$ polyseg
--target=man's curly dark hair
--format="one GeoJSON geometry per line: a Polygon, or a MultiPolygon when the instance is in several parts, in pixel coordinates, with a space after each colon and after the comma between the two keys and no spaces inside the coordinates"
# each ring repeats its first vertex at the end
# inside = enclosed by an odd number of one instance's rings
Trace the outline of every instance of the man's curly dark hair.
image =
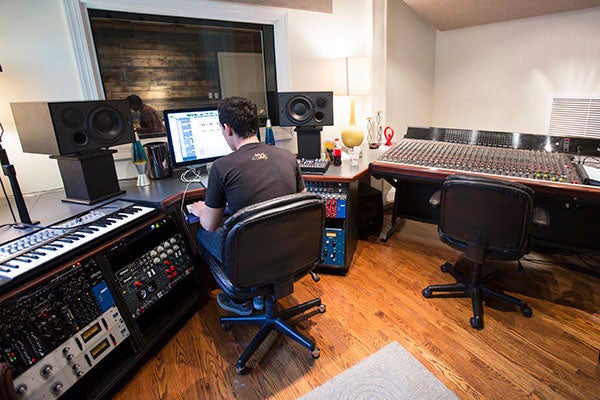
{"type": "Polygon", "coordinates": [[[256,135],[258,128],[258,122],[257,109],[254,102],[246,98],[234,96],[222,99],[218,105],[219,121],[222,125],[226,123],[232,128],[239,137],[248,138],[256,135]]]}

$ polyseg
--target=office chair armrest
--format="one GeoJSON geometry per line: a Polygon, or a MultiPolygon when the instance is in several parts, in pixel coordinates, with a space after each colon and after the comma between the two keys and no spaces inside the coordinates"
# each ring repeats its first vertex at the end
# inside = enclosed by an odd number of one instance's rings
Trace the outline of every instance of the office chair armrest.
{"type": "Polygon", "coordinates": [[[550,218],[548,210],[543,208],[537,207],[535,207],[534,210],[533,223],[537,226],[546,227],[550,226],[550,218]]]}
{"type": "Polygon", "coordinates": [[[429,204],[433,207],[439,207],[441,199],[441,191],[439,190],[435,191],[429,200],[429,204]]]}

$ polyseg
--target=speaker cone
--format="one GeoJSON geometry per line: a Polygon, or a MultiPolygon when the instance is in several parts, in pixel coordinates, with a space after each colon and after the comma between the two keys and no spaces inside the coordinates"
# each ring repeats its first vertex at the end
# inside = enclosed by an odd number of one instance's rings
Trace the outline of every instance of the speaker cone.
{"type": "Polygon", "coordinates": [[[298,96],[293,98],[288,102],[287,109],[290,118],[298,123],[302,123],[310,119],[313,115],[313,106],[311,101],[309,98],[302,96],[298,96]]]}
{"type": "Polygon", "coordinates": [[[111,107],[99,107],[92,111],[89,116],[88,123],[88,130],[97,137],[99,142],[104,144],[105,143],[109,144],[119,139],[124,130],[123,127],[124,122],[119,113],[111,107]]]}

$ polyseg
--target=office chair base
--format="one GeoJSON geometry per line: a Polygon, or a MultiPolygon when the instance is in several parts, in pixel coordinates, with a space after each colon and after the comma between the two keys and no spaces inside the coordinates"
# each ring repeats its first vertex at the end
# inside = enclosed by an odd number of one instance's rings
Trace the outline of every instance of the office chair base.
{"type": "Polygon", "coordinates": [[[277,302],[269,296],[265,300],[265,313],[260,315],[240,316],[226,316],[219,318],[223,329],[227,329],[233,325],[257,325],[262,327],[246,348],[237,361],[236,366],[236,370],[238,374],[244,374],[251,369],[245,365],[247,362],[264,341],[272,330],[276,330],[286,335],[308,349],[312,357],[316,359],[320,357],[320,349],[316,347],[314,342],[295,329],[286,321],[311,309],[316,307],[319,313],[324,313],[326,310],[326,306],[322,304],[320,298],[314,299],[287,309],[279,311],[277,302]]]}
{"type": "Polygon", "coordinates": [[[495,271],[481,278],[482,264],[478,262],[473,268],[471,277],[468,277],[453,265],[447,262],[441,266],[441,272],[450,273],[458,282],[451,284],[431,285],[422,290],[422,295],[426,298],[432,298],[434,292],[461,293],[466,297],[471,297],[474,316],[470,318],[470,325],[474,328],[479,330],[483,329],[483,298],[492,298],[502,302],[518,306],[523,316],[530,318],[532,315],[532,310],[525,301],[509,295],[499,292],[488,287],[485,283],[498,275],[499,271],[495,271]]]}

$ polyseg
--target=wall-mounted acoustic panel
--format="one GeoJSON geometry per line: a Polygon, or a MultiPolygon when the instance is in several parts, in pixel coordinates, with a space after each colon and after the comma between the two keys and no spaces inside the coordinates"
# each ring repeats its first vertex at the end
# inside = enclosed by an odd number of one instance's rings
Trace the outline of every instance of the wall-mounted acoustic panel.
{"type": "Polygon", "coordinates": [[[102,101],[56,102],[40,102],[10,103],[23,151],[27,153],[35,153],[51,155],[63,155],[76,154],[126,143],[134,142],[133,122],[129,105],[126,100],[104,100],[102,101]]]}
{"type": "Polygon", "coordinates": [[[333,92],[287,92],[278,94],[279,122],[280,126],[328,126],[333,125],[333,92]]]}

